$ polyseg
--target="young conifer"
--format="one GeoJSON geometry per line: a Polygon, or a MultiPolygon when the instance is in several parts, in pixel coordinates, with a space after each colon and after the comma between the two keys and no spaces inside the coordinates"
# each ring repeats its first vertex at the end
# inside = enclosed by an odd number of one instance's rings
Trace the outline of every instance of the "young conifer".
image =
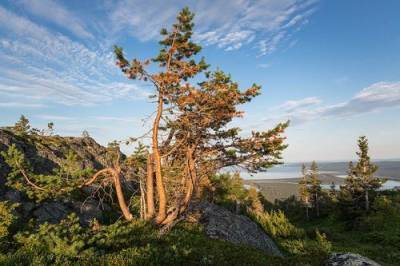
{"type": "Polygon", "coordinates": [[[320,215],[320,201],[322,194],[321,182],[319,176],[319,171],[317,163],[313,161],[310,168],[309,179],[309,190],[311,203],[316,212],[316,216],[319,217],[320,215]]]}
{"type": "Polygon", "coordinates": [[[366,211],[369,211],[371,203],[371,194],[382,186],[383,180],[375,176],[375,174],[378,169],[376,165],[372,163],[368,153],[369,152],[368,141],[365,136],[361,136],[358,140],[358,145],[359,151],[356,153],[359,158],[355,166],[351,161],[349,165],[348,175],[342,188],[342,194],[346,194],[347,198],[351,198],[353,208],[358,209],[362,208],[366,211]]]}
{"type": "Polygon", "coordinates": [[[305,165],[303,163],[302,168],[302,178],[299,183],[299,194],[300,200],[305,209],[306,218],[307,220],[309,219],[310,195],[308,185],[309,184],[308,177],[307,169],[305,165]]]}

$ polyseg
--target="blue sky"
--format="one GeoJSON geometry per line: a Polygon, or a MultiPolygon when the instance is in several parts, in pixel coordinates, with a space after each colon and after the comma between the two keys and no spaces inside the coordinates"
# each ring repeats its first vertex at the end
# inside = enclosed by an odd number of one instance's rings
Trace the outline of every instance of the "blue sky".
{"type": "MultiPolygon", "coordinates": [[[[284,153],[285,161],[336,160],[347,160],[355,157],[357,136],[365,135],[369,138],[372,157],[376,159],[400,158],[400,36],[399,1],[328,0],[263,0],[143,1],[127,0],[113,1],[101,0],[97,1],[3,0],[0,4],[0,126],[11,125],[24,113],[35,127],[45,128],[48,121],[54,121],[58,135],[80,135],[84,129],[103,145],[115,139],[119,140],[142,135],[148,128],[154,106],[148,98],[152,90],[151,86],[125,79],[115,66],[111,48],[113,44],[124,46],[129,57],[147,58],[157,54],[158,29],[172,24],[178,10],[187,5],[196,13],[196,27],[195,38],[203,47],[202,53],[214,69],[218,67],[229,73],[244,89],[254,82],[263,86],[262,95],[243,108],[246,112],[245,118],[232,124],[242,126],[244,135],[254,129],[259,130],[268,129],[278,122],[289,119],[293,122],[287,132],[289,148],[284,153]]],[[[123,147],[127,153],[131,148],[123,147]]]]}

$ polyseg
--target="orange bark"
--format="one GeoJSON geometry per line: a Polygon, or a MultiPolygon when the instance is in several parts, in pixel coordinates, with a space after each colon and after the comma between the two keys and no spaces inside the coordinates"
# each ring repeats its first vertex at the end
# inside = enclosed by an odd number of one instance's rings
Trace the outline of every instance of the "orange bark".
{"type": "Polygon", "coordinates": [[[147,209],[146,215],[146,219],[151,219],[153,218],[155,214],[154,199],[154,190],[153,173],[154,175],[153,169],[153,165],[152,156],[153,155],[149,154],[147,160],[147,170],[146,189],[147,209]]]}
{"type": "Polygon", "coordinates": [[[120,171],[118,171],[114,169],[112,169],[113,179],[114,177],[114,183],[116,190],[117,197],[120,208],[124,216],[127,221],[132,221],[133,219],[133,217],[126,203],[122,189],[120,181],[120,171]]]}
{"type": "Polygon", "coordinates": [[[97,178],[103,175],[111,175],[116,191],[118,202],[125,219],[129,221],[133,220],[133,215],[131,214],[129,209],[126,203],[123,192],[120,180],[120,171],[119,167],[114,168],[110,167],[103,169],[99,171],[89,180],[82,185],[82,186],[86,186],[91,184],[95,182],[97,178]]]}
{"type": "Polygon", "coordinates": [[[156,223],[161,223],[166,217],[167,196],[165,191],[163,178],[161,170],[161,158],[159,150],[158,139],[158,133],[159,125],[163,109],[163,97],[160,91],[158,103],[157,114],[153,126],[153,134],[152,138],[153,146],[153,157],[155,166],[156,184],[159,200],[159,208],[158,213],[156,219],[156,223]]]}
{"type": "MultiPolygon", "coordinates": [[[[165,190],[161,167],[161,157],[159,147],[158,138],[158,134],[159,126],[163,110],[163,103],[164,99],[163,90],[168,88],[159,88],[158,104],[157,109],[157,113],[153,125],[153,134],[152,139],[153,147],[153,157],[155,165],[156,185],[157,190],[159,198],[159,208],[157,216],[155,220],[156,223],[159,224],[166,218],[167,196],[165,190]]],[[[166,76],[168,77],[169,72],[171,63],[172,55],[174,51],[175,47],[176,32],[175,32],[172,44],[169,51],[169,55],[168,60],[166,66],[166,76]]]]}

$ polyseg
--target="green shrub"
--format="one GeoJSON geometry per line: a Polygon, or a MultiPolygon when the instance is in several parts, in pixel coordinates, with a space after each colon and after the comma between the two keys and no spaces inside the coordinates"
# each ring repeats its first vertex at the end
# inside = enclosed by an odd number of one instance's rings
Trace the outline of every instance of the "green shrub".
{"type": "Polygon", "coordinates": [[[0,251],[8,246],[9,242],[9,239],[13,230],[13,228],[16,224],[17,218],[18,218],[15,214],[15,210],[18,206],[20,204],[12,204],[6,201],[0,201],[0,251]]]}
{"type": "Polygon", "coordinates": [[[33,233],[27,232],[21,233],[16,235],[16,240],[22,247],[24,251],[36,254],[45,254],[49,253],[57,257],[59,256],[64,257],[76,257],[80,255],[84,252],[88,252],[88,242],[90,239],[90,235],[87,229],[82,227],[79,223],[79,219],[75,214],[71,214],[64,220],[63,220],[58,224],[51,224],[45,223],[40,225],[38,229],[33,233]]]}
{"type": "Polygon", "coordinates": [[[28,197],[39,202],[49,199],[64,198],[70,197],[72,193],[78,190],[82,184],[84,179],[91,175],[93,173],[93,169],[89,168],[81,170],[80,165],[79,158],[74,152],[70,151],[66,156],[66,158],[58,169],[54,169],[53,174],[47,175],[33,173],[33,168],[26,159],[24,153],[18,149],[16,145],[12,144],[7,151],[3,151],[0,153],[11,169],[11,171],[8,175],[6,184],[10,187],[25,193],[28,197]]]}
{"type": "Polygon", "coordinates": [[[244,188],[242,179],[238,173],[233,174],[227,173],[219,174],[215,175],[210,178],[211,184],[214,190],[212,193],[212,200],[217,203],[225,206],[230,209],[234,209],[236,205],[236,202],[244,203],[248,195],[248,191],[244,188]]]}
{"type": "Polygon", "coordinates": [[[0,265],[200,265],[296,265],[278,257],[270,257],[261,251],[248,247],[237,245],[223,241],[209,239],[202,233],[202,228],[194,224],[181,224],[176,226],[167,235],[159,236],[158,229],[147,223],[141,222],[134,222],[130,224],[125,222],[118,222],[112,225],[89,228],[80,227],[75,216],[71,216],[59,224],[55,225],[44,224],[33,233],[27,233],[23,236],[19,235],[17,238],[22,247],[5,255],[0,255],[0,265]]]}
{"type": "Polygon", "coordinates": [[[254,214],[250,213],[254,220],[256,220],[268,234],[274,238],[282,238],[287,239],[300,238],[304,237],[304,230],[300,229],[296,227],[290,222],[282,211],[279,210],[277,211],[264,212],[260,214],[254,214]]]}
{"type": "Polygon", "coordinates": [[[261,225],[261,226],[277,243],[284,251],[290,255],[295,256],[314,258],[310,261],[322,261],[330,252],[332,245],[327,239],[326,235],[321,233],[317,230],[313,238],[308,237],[303,229],[298,228],[290,222],[284,213],[280,210],[276,211],[272,210],[273,211],[256,214],[251,212],[249,214],[251,218],[261,225]]]}

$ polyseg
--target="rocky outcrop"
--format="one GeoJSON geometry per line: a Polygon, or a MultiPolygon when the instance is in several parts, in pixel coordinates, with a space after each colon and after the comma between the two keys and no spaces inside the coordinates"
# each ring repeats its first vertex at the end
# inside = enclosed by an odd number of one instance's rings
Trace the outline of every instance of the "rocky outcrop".
{"type": "MultiPolygon", "coordinates": [[[[82,169],[87,168],[92,168],[98,170],[106,167],[107,157],[106,155],[107,149],[99,144],[90,137],[70,137],[50,136],[30,135],[22,137],[15,134],[11,131],[6,129],[0,129],[0,151],[5,151],[13,144],[24,153],[26,159],[33,168],[34,172],[38,174],[49,174],[65,160],[69,151],[72,151],[78,155],[82,169]]],[[[94,218],[101,220],[102,216],[102,212],[97,201],[93,200],[85,201],[50,202],[36,203],[30,201],[19,191],[8,189],[4,186],[6,177],[10,170],[0,155],[0,200],[6,200],[21,204],[20,215],[27,218],[35,218],[40,222],[45,222],[56,223],[65,218],[69,213],[74,212],[78,215],[82,224],[87,224],[94,218]]]]}
{"type": "MultiPolygon", "coordinates": [[[[0,129],[0,151],[5,151],[14,143],[24,154],[26,159],[32,166],[37,173],[44,174],[50,173],[65,160],[67,153],[72,150],[78,155],[83,168],[89,168],[100,169],[104,167],[106,163],[106,148],[98,144],[96,141],[89,137],[71,137],[49,136],[30,135],[22,137],[15,134],[12,131],[4,129],[0,129]]],[[[8,172],[8,167],[4,162],[2,157],[0,155],[0,181],[5,179],[8,172]]]]}
{"type": "Polygon", "coordinates": [[[22,218],[26,219],[35,218],[40,223],[48,222],[49,223],[58,223],[72,213],[76,213],[82,225],[89,225],[92,220],[96,219],[100,221],[103,220],[103,210],[111,211],[111,207],[104,203],[102,204],[98,201],[93,199],[89,199],[83,202],[74,200],[66,201],[49,201],[38,203],[28,201],[20,191],[14,190],[7,190],[7,192],[0,196],[0,200],[5,200],[11,202],[20,204],[20,208],[17,209],[17,214],[22,218]]]}
{"type": "Polygon", "coordinates": [[[39,205],[38,208],[33,211],[33,215],[37,220],[40,223],[46,222],[53,223],[57,223],[63,219],[66,218],[69,212],[67,206],[59,202],[46,202],[44,203],[39,205]]]}
{"type": "Polygon", "coordinates": [[[283,256],[271,238],[254,222],[246,216],[235,214],[220,206],[206,202],[202,202],[192,207],[191,218],[205,225],[205,233],[211,238],[225,240],[237,244],[247,245],[262,250],[271,255],[278,256],[283,256]]]}
{"type": "Polygon", "coordinates": [[[328,266],[379,266],[381,265],[369,259],[358,254],[350,253],[333,253],[326,262],[325,265],[328,266]]]}
{"type": "Polygon", "coordinates": [[[77,214],[82,225],[88,225],[93,219],[102,220],[103,216],[98,202],[94,200],[90,200],[85,202],[79,202],[75,201],[73,202],[46,202],[42,204],[37,205],[33,212],[33,217],[36,218],[39,223],[47,222],[52,223],[57,223],[66,218],[69,214],[73,212],[77,214]]]}

